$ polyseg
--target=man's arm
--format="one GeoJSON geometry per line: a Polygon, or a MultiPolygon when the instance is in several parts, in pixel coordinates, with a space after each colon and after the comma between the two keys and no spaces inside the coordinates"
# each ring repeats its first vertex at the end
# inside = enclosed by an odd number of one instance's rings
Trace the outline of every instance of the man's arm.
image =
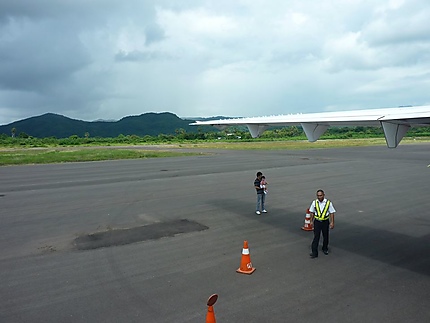
{"type": "Polygon", "coordinates": [[[311,223],[313,223],[315,214],[312,210],[315,210],[314,204],[315,202],[314,200],[311,204],[310,209],[309,207],[310,212],[309,210],[310,214],[310,219],[311,223]]]}
{"type": "Polygon", "coordinates": [[[334,227],[334,213],[330,213],[329,215],[330,219],[330,228],[333,229],[334,227]]]}

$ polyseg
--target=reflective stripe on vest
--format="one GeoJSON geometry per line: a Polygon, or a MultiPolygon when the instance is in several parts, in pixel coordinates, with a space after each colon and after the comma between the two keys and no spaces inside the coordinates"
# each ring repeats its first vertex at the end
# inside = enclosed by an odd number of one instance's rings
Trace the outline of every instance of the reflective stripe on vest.
{"type": "Polygon", "coordinates": [[[328,211],[330,205],[330,201],[328,199],[327,201],[324,208],[322,212],[321,212],[318,201],[319,200],[315,200],[315,204],[316,212],[315,217],[316,219],[321,221],[326,220],[329,218],[328,211]]]}

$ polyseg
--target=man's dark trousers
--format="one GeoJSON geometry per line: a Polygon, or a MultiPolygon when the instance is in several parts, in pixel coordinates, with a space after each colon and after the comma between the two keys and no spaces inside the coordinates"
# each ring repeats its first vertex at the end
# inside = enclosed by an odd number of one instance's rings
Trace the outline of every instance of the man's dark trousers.
{"type": "Polygon", "coordinates": [[[312,242],[312,251],[313,255],[317,256],[318,254],[318,248],[320,237],[321,231],[323,235],[323,243],[322,250],[328,250],[329,236],[329,220],[319,221],[315,219],[313,224],[314,228],[314,238],[312,242]]]}

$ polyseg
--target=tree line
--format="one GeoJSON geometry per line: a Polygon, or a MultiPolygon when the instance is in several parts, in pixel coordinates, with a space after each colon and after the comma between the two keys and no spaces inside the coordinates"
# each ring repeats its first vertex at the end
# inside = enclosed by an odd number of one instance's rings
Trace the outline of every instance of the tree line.
{"type": "MultiPolygon", "coordinates": [[[[67,138],[45,137],[47,138],[37,138],[30,136],[23,132],[16,135],[16,129],[12,129],[11,136],[4,134],[0,134],[0,146],[11,147],[22,146],[26,147],[63,146],[88,145],[131,144],[171,143],[189,141],[212,141],[221,140],[244,141],[258,140],[262,141],[277,140],[305,140],[306,136],[301,126],[274,127],[270,128],[258,138],[252,138],[249,132],[245,126],[231,126],[222,131],[214,131],[204,132],[201,128],[197,128],[197,132],[188,132],[182,128],[176,129],[174,134],[159,134],[156,136],[147,135],[143,136],[121,134],[116,137],[91,137],[91,133],[85,132],[82,136],[74,135],[67,138]]],[[[347,139],[370,138],[383,138],[384,134],[382,128],[378,127],[359,127],[331,127],[322,135],[320,139],[347,139]]],[[[406,137],[426,137],[430,136],[430,129],[427,127],[413,127],[407,132],[406,137]]]]}

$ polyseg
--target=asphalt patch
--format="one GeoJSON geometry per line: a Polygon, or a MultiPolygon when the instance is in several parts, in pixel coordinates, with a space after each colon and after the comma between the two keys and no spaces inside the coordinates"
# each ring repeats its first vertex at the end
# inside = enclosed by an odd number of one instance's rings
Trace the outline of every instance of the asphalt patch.
{"type": "Polygon", "coordinates": [[[172,237],[178,234],[207,230],[208,227],[193,221],[190,221],[186,219],[157,223],[149,225],[124,229],[116,229],[83,235],[78,237],[73,241],[78,250],[88,250],[106,247],[130,244],[132,243],[158,239],[166,237],[172,237]]]}

